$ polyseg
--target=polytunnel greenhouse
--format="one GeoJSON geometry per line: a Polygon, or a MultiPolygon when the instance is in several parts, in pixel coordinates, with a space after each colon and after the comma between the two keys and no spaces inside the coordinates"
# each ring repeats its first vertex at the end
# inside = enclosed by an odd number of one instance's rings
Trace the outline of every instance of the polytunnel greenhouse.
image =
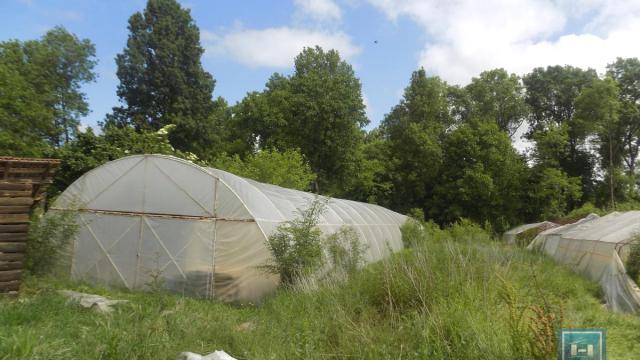
{"type": "Polygon", "coordinates": [[[530,249],[540,249],[552,257],[559,263],[569,265],[578,272],[601,285],[608,306],[611,310],[621,312],[640,312],[640,290],[634,280],[629,277],[625,268],[625,264],[630,254],[631,244],[640,237],[640,211],[630,211],[621,213],[615,212],[602,217],[592,214],[574,223],[552,228],[539,233],[528,247],[530,249]]]}
{"type": "MultiPolygon", "coordinates": [[[[206,297],[214,297],[227,301],[256,301],[277,287],[280,278],[265,273],[260,267],[272,259],[265,242],[279,225],[294,218],[313,201],[315,195],[246,179],[221,170],[203,167],[175,157],[159,155],[139,155],[122,158],[105,164],[85,174],[67,188],[51,209],[77,211],[80,228],[70,248],[72,278],[114,287],[143,289],[160,278],[163,286],[172,291],[206,297]]],[[[376,205],[331,198],[319,220],[319,229],[327,235],[344,226],[353,227],[366,247],[365,261],[374,261],[402,248],[400,227],[406,220],[405,216],[376,205]]]]}

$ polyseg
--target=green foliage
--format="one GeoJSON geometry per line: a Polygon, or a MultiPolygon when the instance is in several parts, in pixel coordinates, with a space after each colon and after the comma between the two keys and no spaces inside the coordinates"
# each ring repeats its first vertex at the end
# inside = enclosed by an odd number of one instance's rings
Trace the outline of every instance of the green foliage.
{"type": "Polygon", "coordinates": [[[630,201],[628,202],[618,203],[615,209],[611,208],[600,208],[596,206],[592,203],[588,202],[582,205],[582,206],[571,211],[560,219],[557,219],[558,222],[564,224],[571,223],[583,218],[592,213],[600,216],[604,216],[614,211],[633,211],[640,210],[640,202],[634,201],[630,201]]]}
{"type": "Polygon", "coordinates": [[[444,167],[438,182],[435,186],[433,203],[429,215],[434,217],[440,223],[451,223],[461,218],[468,218],[479,223],[489,222],[498,231],[502,231],[512,224],[518,223],[522,204],[522,184],[526,178],[526,166],[523,159],[512,146],[509,137],[492,122],[470,122],[460,126],[449,134],[443,143],[444,167]]]}
{"type": "Polygon", "coordinates": [[[297,211],[299,216],[280,225],[275,232],[269,236],[266,245],[273,258],[271,262],[262,266],[268,273],[280,275],[281,282],[286,286],[294,284],[300,278],[312,274],[323,265],[323,236],[317,225],[319,218],[326,208],[327,199],[318,197],[308,204],[306,209],[297,211]]]}
{"type": "Polygon", "coordinates": [[[536,145],[533,151],[532,157],[538,167],[547,167],[560,168],[561,160],[562,159],[567,157],[569,153],[569,141],[568,126],[565,124],[555,125],[557,124],[550,124],[546,129],[535,132],[532,136],[532,138],[536,145]]]}
{"type": "Polygon", "coordinates": [[[356,174],[355,169],[358,149],[363,139],[362,127],[369,123],[365,115],[360,83],[350,65],[341,59],[337,51],[333,50],[325,51],[319,47],[304,49],[295,59],[295,67],[293,75],[286,77],[276,73],[271,77],[262,93],[250,93],[235,109],[233,122],[240,137],[248,140],[249,146],[256,144],[263,148],[274,147],[280,149],[299,149],[309,161],[312,169],[318,176],[316,186],[325,193],[334,193],[340,190],[340,185],[356,174]]]}
{"type": "Polygon", "coordinates": [[[626,262],[626,271],[629,276],[638,284],[640,284],[640,236],[636,236],[631,242],[628,258],[626,262]]]}
{"type": "Polygon", "coordinates": [[[412,74],[409,86],[405,89],[403,97],[399,104],[395,106],[382,122],[381,129],[388,142],[388,161],[390,181],[393,185],[393,192],[390,198],[390,206],[399,211],[404,212],[412,208],[425,208],[431,195],[431,190],[437,181],[443,158],[442,142],[447,128],[452,124],[453,120],[449,113],[448,104],[449,87],[446,83],[437,77],[427,77],[425,70],[421,69],[412,74]]]}
{"type": "Polygon", "coordinates": [[[526,230],[521,233],[516,235],[515,238],[515,242],[516,246],[518,246],[523,247],[523,248],[528,246],[541,231],[547,230],[543,227],[536,227],[526,230]]]}
{"type": "Polygon", "coordinates": [[[94,44],[88,39],[80,39],[76,36],[68,32],[63,27],[55,27],[44,35],[41,41],[42,45],[47,49],[47,58],[37,59],[43,62],[43,67],[49,68],[48,74],[53,85],[53,101],[50,105],[54,110],[54,126],[56,130],[51,136],[52,143],[59,146],[70,141],[75,135],[80,122],[80,118],[89,114],[89,109],[85,93],[81,93],[81,86],[97,79],[93,69],[97,63],[94,44]]]}
{"type": "MultiPolygon", "coordinates": [[[[397,358],[438,359],[517,359],[523,356],[511,346],[510,310],[499,293],[504,280],[514,290],[519,307],[540,306],[544,298],[552,304],[563,303],[563,326],[578,328],[606,327],[608,359],[627,359],[635,351],[640,338],[638,316],[612,313],[602,307],[598,284],[587,280],[542,255],[493,242],[481,242],[460,238],[455,241],[430,241],[380,262],[368,265],[345,282],[322,282],[316,290],[305,292],[286,289],[263,301],[260,305],[229,305],[207,299],[197,299],[175,295],[115,291],[52,279],[25,277],[19,299],[0,298],[0,358],[13,359],[25,358],[42,359],[85,358],[139,359],[174,358],[184,350],[204,354],[221,348],[236,358],[257,359],[326,359],[328,355],[335,358],[379,359],[397,358]],[[57,289],[68,289],[131,301],[118,307],[108,317],[76,306],[57,293],[57,289]]],[[[532,317],[534,313],[527,311],[526,318],[532,317]]],[[[535,332],[525,329],[528,335],[535,332]]]]}
{"type": "Polygon", "coordinates": [[[623,146],[619,135],[619,118],[618,114],[620,106],[619,99],[619,91],[614,80],[610,78],[606,78],[603,80],[596,80],[589,86],[583,88],[580,95],[576,100],[576,119],[589,126],[594,128],[593,132],[597,135],[600,143],[599,150],[601,159],[602,167],[607,169],[609,184],[610,196],[609,200],[612,207],[615,207],[615,193],[614,176],[615,168],[621,166],[622,158],[621,154],[623,146]]]}
{"type": "Polygon", "coordinates": [[[156,132],[138,132],[130,127],[119,128],[114,126],[110,126],[104,129],[104,133],[96,136],[90,127],[86,132],[77,133],[77,138],[49,155],[62,159],[61,165],[54,175],[54,182],[49,191],[50,196],[61,192],[78,178],[88,171],[105,163],[125,156],[137,154],[161,154],[172,155],[194,161],[199,160],[195,155],[174,149],[169,142],[169,135],[176,125],[169,125],[156,132]]]}
{"type": "MultiPolygon", "coordinates": [[[[592,193],[594,178],[594,165],[591,157],[585,147],[585,140],[590,134],[591,124],[583,119],[576,117],[576,101],[583,87],[588,86],[598,78],[594,69],[585,70],[567,65],[568,66],[550,66],[546,68],[536,68],[529,74],[523,77],[526,93],[525,99],[530,109],[529,121],[530,125],[530,130],[527,136],[536,142],[536,147],[541,138],[539,133],[546,133],[551,129],[565,128],[567,141],[565,151],[556,153],[554,161],[560,169],[570,177],[578,177],[582,179],[582,192],[586,197],[592,193]]],[[[546,156],[553,156],[553,152],[548,152],[546,156]]]]}
{"type": "Polygon", "coordinates": [[[455,222],[445,229],[450,235],[451,240],[456,241],[463,241],[486,242],[492,239],[492,235],[490,231],[470,219],[463,218],[455,222]]]}
{"type": "Polygon", "coordinates": [[[401,226],[400,230],[402,234],[403,245],[407,248],[416,248],[422,246],[428,242],[439,241],[461,241],[488,242],[492,238],[491,233],[476,223],[468,219],[461,219],[451,224],[443,229],[432,221],[419,221],[411,219],[401,226]]]}
{"type": "Polygon", "coordinates": [[[52,90],[44,86],[39,88],[35,85],[44,69],[40,69],[27,60],[26,45],[16,41],[0,42],[0,153],[7,155],[20,156],[40,156],[49,145],[47,141],[47,135],[52,131],[53,123],[53,111],[47,104],[48,96],[52,90]]]}
{"type": "Polygon", "coordinates": [[[81,117],[89,113],[85,94],[81,92],[80,87],[96,78],[93,69],[96,63],[94,45],[88,40],[78,38],[61,27],[56,27],[47,32],[41,39],[22,42],[14,40],[0,43],[0,152],[7,155],[26,156],[41,156],[52,146],[59,146],[68,141],[74,136],[81,117]]]}
{"type": "Polygon", "coordinates": [[[563,223],[569,223],[574,222],[583,218],[591,214],[596,214],[600,216],[606,215],[606,212],[601,209],[596,207],[593,203],[587,202],[580,207],[572,210],[568,213],[561,219],[563,223]]]}
{"type": "Polygon", "coordinates": [[[635,176],[626,175],[621,167],[614,167],[612,173],[607,169],[606,173],[604,173],[601,181],[596,185],[594,197],[594,201],[597,206],[605,208],[618,209],[618,205],[631,202],[638,201],[640,195],[637,191],[638,187],[636,183],[635,176]],[[615,201],[614,207],[611,202],[612,194],[615,201]]]}
{"type": "Polygon", "coordinates": [[[640,60],[637,58],[628,58],[626,59],[618,58],[615,62],[607,66],[607,75],[616,80],[619,88],[619,100],[620,104],[619,119],[617,126],[618,134],[622,139],[622,155],[627,173],[631,177],[635,180],[636,172],[636,167],[640,146],[640,60]]]}
{"type": "Polygon", "coordinates": [[[562,170],[555,168],[550,168],[540,169],[535,167],[530,171],[539,173],[531,174],[532,183],[528,194],[530,206],[544,219],[551,220],[562,217],[569,209],[571,204],[577,202],[581,195],[580,179],[568,177],[562,170]]]}
{"type": "Polygon", "coordinates": [[[383,206],[389,206],[392,196],[393,185],[391,181],[391,170],[388,163],[389,155],[389,148],[380,129],[376,128],[365,135],[364,143],[359,148],[356,154],[357,162],[355,165],[355,171],[353,176],[343,183],[343,189],[336,192],[336,196],[348,198],[352,200],[373,203],[383,206]]]}
{"type": "Polygon", "coordinates": [[[264,149],[248,156],[243,161],[238,155],[230,156],[226,154],[219,156],[213,161],[208,163],[213,167],[230,172],[236,175],[253,179],[262,182],[299,190],[307,190],[312,182],[316,179],[316,175],[312,171],[302,154],[297,150],[286,150],[282,152],[270,149],[264,149]]]}
{"type": "Polygon", "coordinates": [[[200,44],[200,33],[192,18],[188,9],[182,8],[176,0],[149,0],[143,13],[137,12],[130,17],[128,28],[130,33],[125,50],[116,56],[117,76],[121,80],[116,93],[125,106],[115,108],[107,120],[108,125],[126,126],[133,125],[138,130],[151,130],[156,131],[169,124],[176,124],[176,129],[170,136],[171,144],[177,149],[194,153],[204,159],[212,158],[220,150],[221,142],[222,124],[226,115],[226,102],[221,99],[212,102],[212,95],[215,83],[211,75],[203,69],[200,61],[204,50],[200,44]]]}
{"type": "Polygon", "coordinates": [[[78,216],[76,212],[72,211],[50,211],[44,214],[39,209],[33,213],[29,229],[25,263],[25,269],[33,274],[44,275],[42,274],[68,275],[70,268],[70,258],[72,242],[79,229],[78,216]]]}
{"type": "Polygon", "coordinates": [[[518,290],[499,275],[500,285],[498,289],[499,297],[507,307],[509,315],[507,319],[510,338],[510,346],[517,359],[527,359],[546,360],[554,358],[558,353],[557,335],[562,327],[564,312],[562,303],[554,303],[545,297],[541,298],[541,304],[522,304],[518,290]]]}
{"type": "Polygon", "coordinates": [[[473,77],[471,83],[464,88],[468,93],[471,101],[470,110],[470,118],[483,119],[496,122],[499,128],[510,136],[514,135],[517,130],[522,124],[526,118],[528,110],[524,99],[523,88],[520,82],[520,78],[514,74],[508,74],[506,70],[502,69],[495,69],[483,72],[477,77],[473,77]]]}
{"type": "Polygon", "coordinates": [[[367,245],[362,243],[357,232],[353,227],[343,226],[336,232],[326,237],[323,245],[328,257],[328,264],[331,268],[331,271],[344,275],[351,276],[360,268],[364,265],[364,255],[367,249],[367,245]]]}
{"type": "Polygon", "coordinates": [[[408,211],[406,215],[412,219],[413,220],[421,222],[426,220],[424,212],[421,208],[413,208],[408,211]]]}

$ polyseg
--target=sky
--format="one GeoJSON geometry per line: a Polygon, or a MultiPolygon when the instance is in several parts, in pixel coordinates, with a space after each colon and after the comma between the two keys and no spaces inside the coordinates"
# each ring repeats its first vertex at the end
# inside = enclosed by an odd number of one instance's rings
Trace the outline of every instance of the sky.
{"type": "MultiPolygon", "coordinates": [[[[290,74],[295,56],[306,46],[319,45],[326,49],[334,48],[351,64],[361,82],[371,128],[375,127],[400,99],[413,71],[421,67],[452,84],[465,85],[482,71],[500,67],[522,76],[535,67],[560,64],[594,68],[600,73],[618,57],[640,57],[640,0],[184,0],[180,3],[189,9],[201,33],[201,42],[205,50],[202,65],[216,80],[214,96],[223,96],[231,105],[241,100],[249,91],[260,91],[273,72],[290,74]]],[[[0,41],[37,39],[54,26],[61,25],[81,38],[89,38],[96,46],[98,79],[84,87],[92,111],[82,124],[94,127],[118,102],[115,57],[125,46],[128,34],[126,21],[133,13],[144,9],[145,0],[0,0],[0,41]]]]}

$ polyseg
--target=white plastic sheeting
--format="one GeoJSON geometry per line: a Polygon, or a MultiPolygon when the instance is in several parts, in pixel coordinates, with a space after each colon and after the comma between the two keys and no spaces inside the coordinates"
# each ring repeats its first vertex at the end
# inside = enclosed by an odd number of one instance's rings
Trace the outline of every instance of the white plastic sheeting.
{"type": "MultiPolygon", "coordinates": [[[[265,245],[268,236],[282,223],[292,219],[315,198],[312,194],[257,182],[215,169],[201,167],[185,160],[163,155],[137,155],[115,160],[90,171],[70,185],[54,204],[53,209],[78,209],[81,228],[73,243],[71,273],[73,278],[107,285],[138,289],[161,283],[170,290],[231,301],[256,301],[278,285],[278,277],[266,275],[259,267],[269,261],[270,254],[265,245]]],[[[372,262],[402,248],[399,226],[407,220],[405,216],[376,205],[331,198],[319,221],[319,228],[327,235],[346,225],[353,227],[367,247],[365,259],[372,262]]]]}
{"type": "Polygon", "coordinates": [[[640,232],[640,210],[621,213],[613,213],[603,217],[593,214],[575,223],[562,226],[541,232],[529,246],[529,249],[540,248],[560,263],[569,265],[578,272],[599,283],[603,289],[608,307],[614,311],[625,312],[638,312],[640,308],[640,290],[637,285],[626,273],[624,264],[629,255],[630,243],[640,232]]]}
{"type": "Polygon", "coordinates": [[[511,244],[515,243],[518,235],[527,231],[534,228],[539,229],[543,231],[552,228],[556,227],[559,225],[552,222],[546,221],[541,222],[528,224],[524,224],[511,229],[507,231],[503,234],[503,240],[508,243],[511,244]]]}

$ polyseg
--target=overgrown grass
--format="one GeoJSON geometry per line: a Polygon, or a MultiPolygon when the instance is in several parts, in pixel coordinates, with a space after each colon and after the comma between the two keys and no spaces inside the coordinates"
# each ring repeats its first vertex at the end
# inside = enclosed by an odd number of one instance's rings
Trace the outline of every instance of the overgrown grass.
{"type": "Polygon", "coordinates": [[[240,359],[320,359],[343,358],[392,359],[533,359],[529,350],[520,350],[514,345],[513,308],[505,299],[505,288],[520,308],[531,306],[545,307],[545,302],[561,305],[564,327],[603,327],[608,329],[608,359],[635,359],[640,351],[640,316],[609,313],[601,304],[599,286],[550,261],[542,255],[491,241],[483,230],[470,224],[460,223],[446,231],[433,226],[422,232],[420,228],[404,229],[419,237],[409,241],[413,246],[388,259],[368,266],[357,272],[347,281],[328,281],[309,291],[285,288],[258,305],[237,306],[165,294],[149,294],[112,291],[58,280],[32,277],[27,278],[19,298],[0,300],[0,359],[173,359],[182,351],[205,353],[221,349],[240,359]],[[130,300],[129,304],[119,305],[111,315],[100,314],[66,302],[55,290],[62,288],[105,295],[113,298],[130,300]]]}

